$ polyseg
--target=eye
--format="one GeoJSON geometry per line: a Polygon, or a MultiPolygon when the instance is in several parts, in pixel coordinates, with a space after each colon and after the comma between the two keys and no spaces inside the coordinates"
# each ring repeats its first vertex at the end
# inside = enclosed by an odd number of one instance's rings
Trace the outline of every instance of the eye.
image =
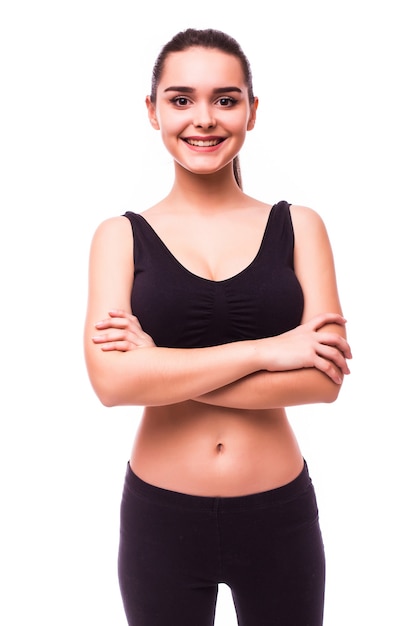
{"type": "Polygon", "coordinates": [[[183,96],[176,96],[170,100],[170,102],[179,107],[184,107],[188,105],[190,101],[189,100],[187,97],[183,96]]]}
{"type": "Polygon", "coordinates": [[[229,96],[223,96],[217,100],[217,102],[220,106],[224,108],[231,107],[235,104],[236,104],[237,100],[236,99],[229,96]]]}

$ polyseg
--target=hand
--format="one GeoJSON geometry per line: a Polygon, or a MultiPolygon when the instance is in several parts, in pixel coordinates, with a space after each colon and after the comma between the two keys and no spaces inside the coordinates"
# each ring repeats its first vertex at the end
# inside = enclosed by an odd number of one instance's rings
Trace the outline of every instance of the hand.
{"type": "Polygon", "coordinates": [[[135,316],[119,309],[109,311],[109,318],[96,323],[95,328],[101,333],[91,338],[95,344],[99,344],[103,351],[120,351],[124,352],[145,347],[156,347],[151,336],[144,332],[138,320],[135,316]]]}
{"type": "Polygon", "coordinates": [[[271,360],[265,369],[272,371],[282,371],[313,367],[321,371],[337,384],[341,384],[344,374],[350,373],[346,360],[352,358],[350,347],[345,338],[335,332],[321,330],[326,324],[336,324],[344,326],[346,321],[340,314],[327,313],[317,316],[308,322],[301,325],[292,330],[275,337],[260,340],[270,351],[267,357],[271,360]]]}

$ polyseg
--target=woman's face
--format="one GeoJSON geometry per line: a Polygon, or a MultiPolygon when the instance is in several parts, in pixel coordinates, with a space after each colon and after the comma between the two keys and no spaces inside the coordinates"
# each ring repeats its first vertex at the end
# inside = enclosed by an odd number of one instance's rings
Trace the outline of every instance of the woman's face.
{"type": "Polygon", "coordinates": [[[239,152],[244,142],[247,131],[253,128],[256,114],[257,100],[252,104],[249,103],[248,92],[240,60],[236,57],[217,50],[200,47],[192,47],[185,51],[172,53],[166,59],[160,82],[157,89],[156,103],[152,104],[148,96],[146,100],[150,120],[153,127],[160,130],[164,144],[176,162],[186,169],[194,173],[206,174],[218,171],[230,163],[239,152]]]}

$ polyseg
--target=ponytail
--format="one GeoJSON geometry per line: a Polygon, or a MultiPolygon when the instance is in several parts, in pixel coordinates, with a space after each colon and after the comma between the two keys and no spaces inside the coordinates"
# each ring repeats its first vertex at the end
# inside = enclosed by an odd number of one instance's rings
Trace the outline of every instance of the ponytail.
{"type": "Polygon", "coordinates": [[[236,156],[233,160],[233,171],[235,179],[237,183],[241,190],[243,190],[241,173],[239,156],[236,156]]]}

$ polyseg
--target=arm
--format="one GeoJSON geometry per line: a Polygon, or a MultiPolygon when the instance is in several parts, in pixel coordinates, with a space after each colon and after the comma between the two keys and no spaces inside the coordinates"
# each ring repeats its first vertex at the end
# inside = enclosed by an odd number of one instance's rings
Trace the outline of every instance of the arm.
{"type": "MultiPolygon", "coordinates": [[[[198,398],[199,402],[236,408],[259,409],[325,402],[332,402],[337,399],[343,379],[343,375],[349,373],[348,368],[340,368],[338,381],[315,367],[288,371],[256,373],[227,386],[198,398]]],[[[332,251],[325,227],[320,217],[313,211],[305,207],[292,206],[291,210],[295,236],[294,264],[296,273],[303,290],[305,302],[302,324],[323,311],[333,311],[342,313],[338,295],[332,251]]],[[[326,324],[317,330],[318,334],[331,331],[345,338],[345,328],[343,324],[326,324]]],[[[344,353],[346,358],[351,358],[350,349],[344,353]]]]}
{"type": "Polygon", "coordinates": [[[91,382],[100,400],[106,405],[165,405],[199,397],[227,386],[260,370],[282,371],[314,366],[334,379],[339,377],[341,370],[345,369],[345,356],[348,349],[346,342],[336,333],[321,333],[319,339],[316,330],[328,322],[343,324],[343,320],[339,314],[323,314],[307,324],[281,336],[258,340],[237,342],[208,348],[178,349],[156,347],[150,337],[143,332],[138,321],[131,315],[130,302],[133,275],[132,234],[129,221],[121,217],[104,222],[96,232],[91,246],[88,305],[85,329],[85,352],[87,367],[91,382]],[[122,310],[102,319],[115,305],[122,310]]]}
{"type": "Polygon", "coordinates": [[[271,372],[263,371],[250,375],[222,388],[195,399],[203,403],[231,408],[257,410],[296,406],[309,404],[334,402],[337,398],[341,385],[333,381],[324,373],[314,368],[306,368],[297,370],[278,372],[271,372]]]}
{"type": "Polygon", "coordinates": [[[88,301],[84,341],[85,356],[88,373],[93,387],[101,402],[107,406],[122,405],[158,405],[175,403],[201,395],[228,384],[259,369],[261,361],[255,342],[243,342],[201,349],[176,349],[155,347],[151,339],[142,332],[145,338],[139,349],[124,348],[124,344],[128,339],[116,318],[111,324],[106,322],[97,325],[97,321],[108,316],[108,311],[117,307],[131,314],[130,299],[133,276],[133,243],[130,222],[122,216],[102,222],[92,240],[90,259],[88,301]]]}

